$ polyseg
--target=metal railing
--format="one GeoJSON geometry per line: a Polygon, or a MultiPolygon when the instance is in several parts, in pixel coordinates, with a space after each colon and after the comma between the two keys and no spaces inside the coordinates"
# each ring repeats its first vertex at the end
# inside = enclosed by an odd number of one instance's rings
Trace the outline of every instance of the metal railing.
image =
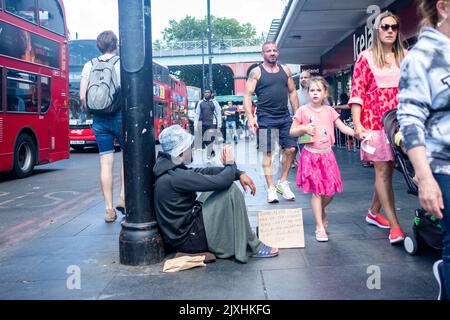
{"type": "MultiPolygon", "coordinates": [[[[206,39],[204,41],[200,40],[179,42],[170,42],[163,45],[159,48],[153,49],[153,57],[179,56],[196,55],[201,55],[202,51],[206,55],[208,51],[208,47],[206,39]]],[[[219,39],[212,40],[211,46],[213,54],[230,54],[235,53],[258,52],[261,50],[261,46],[264,41],[263,39],[258,38],[256,39],[219,39]]]]}
{"type": "MultiPolygon", "coordinates": [[[[335,134],[336,144],[337,148],[345,148],[349,151],[357,152],[360,148],[360,141],[354,137],[352,137],[342,133],[339,129],[335,128],[335,134]]],[[[352,128],[354,127],[352,121],[350,120],[344,120],[343,123],[352,128]]]]}

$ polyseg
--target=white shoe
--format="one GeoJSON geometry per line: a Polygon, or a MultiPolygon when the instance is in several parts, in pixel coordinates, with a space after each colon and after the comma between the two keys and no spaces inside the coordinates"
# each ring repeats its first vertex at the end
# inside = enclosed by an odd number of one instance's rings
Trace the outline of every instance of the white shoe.
{"type": "Polygon", "coordinates": [[[282,195],[284,199],[292,201],[295,200],[295,196],[293,192],[291,190],[288,181],[281,182],[279,181],[276,187],[276,191],[282,195]]]}
{"type": "Polygon", "coordinates": [[[276,189],[272,186],[267,189],[267,202],[270,203],[277,203],[279,202],[276,189]]]}
{"type": "Polygon", "coordinates": [[[440,266],[442,269],[441,263],[442,265],[443,261],[442,259],[437,261],[433,264],[433,273],[438,283],[439,287],[439,293],[437,301],[438,300],[447,300],[446,288],[445,285],[443,277],[442,270],[440,270],[440,266]]]}
{"type": "Polygon", "coordinates": [[[329,240],[328,237],[327,233],[326,233],[325,229],[321,230],[316,230],[315,232],[316,240],[319,242],[327,242],[329,240]]]}

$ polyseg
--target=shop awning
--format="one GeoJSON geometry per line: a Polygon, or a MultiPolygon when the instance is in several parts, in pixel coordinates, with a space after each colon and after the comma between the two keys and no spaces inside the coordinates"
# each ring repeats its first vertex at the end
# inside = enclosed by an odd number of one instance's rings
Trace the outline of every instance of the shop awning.
{"type": "Polygon", "coordinates": [[[372,13],[367,13],[367,9],[372,5],[376,5],[382,10],[397,0],[291,0],[288,5],[281,20],[280,28],[275,40],[280,50],[280,59],[283,63],[298,64],[305,64],[309,65],[320,64],[320,57],[353,33],[362,25],[363,26],[372,13]]]}

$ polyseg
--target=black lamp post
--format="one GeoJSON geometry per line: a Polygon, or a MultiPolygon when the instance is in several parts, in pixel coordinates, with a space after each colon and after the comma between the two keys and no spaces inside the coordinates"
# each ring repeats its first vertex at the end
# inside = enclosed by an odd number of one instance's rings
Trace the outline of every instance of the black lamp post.
{"type": "Polygon", "coordinates": [[[153,193],[154,178],[152,170],[155,163],[155,148],[154,125],[152,55],[151,28],[151,0],[119,0],[119,23],[121,71],[122,111],[125,149],[124,156],[126,206],[126,219],[122,223],[119,243],[120,247],[120,263],[127,265],[145,265],[160,262],[164,257],[164,249],[162,239],[159,233],[155,217],[153,193]]]}

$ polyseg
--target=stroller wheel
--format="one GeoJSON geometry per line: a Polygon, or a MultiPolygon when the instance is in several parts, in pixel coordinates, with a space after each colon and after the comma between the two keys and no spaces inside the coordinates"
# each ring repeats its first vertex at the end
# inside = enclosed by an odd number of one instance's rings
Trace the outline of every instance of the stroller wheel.
{"type": "Polygon", "coordinates": [[[417,241],[415,237],[407,236],[406,236],[404,240],[404,247],[406,252],[411,255],[416,255],[418,251],[419,247],[418,241],[417,241]]]}

